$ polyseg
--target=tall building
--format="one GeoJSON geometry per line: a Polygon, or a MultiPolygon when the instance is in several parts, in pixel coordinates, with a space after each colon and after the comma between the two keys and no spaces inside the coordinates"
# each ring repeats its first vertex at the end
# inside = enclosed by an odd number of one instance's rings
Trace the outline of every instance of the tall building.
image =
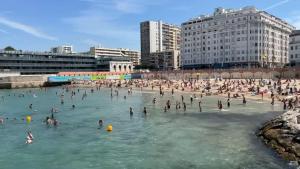
{"type": "Polygon", "coordinates": [[[140,52],[132,50],[120,48],[115,48],[117,49],[111,48],[95,47],[91,47],[90,50],[90,54],[94,55],[96,57],[102,57],[121,58],[125,58],[127,62],[127,58],[132,62],[134,66],[139,65],[140,63],[140,52]]]}
{"type": "Polygon", "coordinates": [[[68,54],[72,54],[73,52],[73,46],[67,45],[61,45],[63,46],[59,46],[51,48],[51,53],[68,54]]]}
{"type": "Polygon", "coordinates": [[[289,50],[290,58],[289,56],[290,65],[293,66],[300,66],[300,30],[295,30],[290,36],[290,42],[289,46],[290,45],[289,50]]]}
{"type": "Polygon", "coordinates": [[[181,50],[182,67],[187,69],[211,67],[217,68],[238,67],[280,67],[288,63],[288,57],[289,35],[295,28],[284,21],[264,11],[260,11],[253,7],[246,7],[238,10],[218,8],[215,11],[212,15],[202,16],[192,19],[186,22],[182,23],[181,28],[182,31],[181,36],[182,37],[181,50]]]}
{"type": "Polygon", "coordinates": [[[141,63],[144,65],[157,67],[159,65],[153,65],[154,62],[150,62],[155,58],[149,58],[152,56],[151,53],[161,52],[173,50],[180,50],[180,38],[181,40],[180,31],[180,27],[178,27],[174,25],[164,23],[161,21],[146,21],[140,23],[141,48],[141,63]]]}

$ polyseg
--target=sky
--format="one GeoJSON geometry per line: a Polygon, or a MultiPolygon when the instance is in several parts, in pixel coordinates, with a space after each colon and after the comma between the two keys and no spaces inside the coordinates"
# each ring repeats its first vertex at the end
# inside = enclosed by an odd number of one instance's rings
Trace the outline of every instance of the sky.
{"type": "Polygon", "coordinates": [[[254,6],[260,10],[264,10],[272,14],[285,20],[300,30],[300,0],[1,0],[0,4],[0,49],[10,45],[17,49],[33,51],[48,51],[52,47],[60,45],[73,45],[75,52],[87,52],[91,46],[99,45],[103,47],[118,48],[127,48],[135,50],[140,50],[140,44],[139,23],[148,20],[161,20],[164,22],[178,25],[194,17],[205,14],[211,14],[215,8],[220,7],[238,9],[247,6],[254,6]]]}

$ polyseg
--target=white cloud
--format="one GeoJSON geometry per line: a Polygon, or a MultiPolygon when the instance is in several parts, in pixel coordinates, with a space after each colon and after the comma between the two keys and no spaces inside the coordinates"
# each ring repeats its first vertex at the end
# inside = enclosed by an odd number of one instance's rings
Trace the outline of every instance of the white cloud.
{"type": "Polygon", "coordinates": [[[14,29],[20,30],[27,33],[32,35],[36,37],[50,40],[57,40],[57,38],[49,35],[40,31],[36,29],[31,26],[27,25],[14,21],[8,19],[3,17],[0,17],[0,24],[7,26],[14,29]]]}
{"type": "Polygon", "coordinates": [[[93,42],[92,44],[95,45],[98,39],[111,39],[110,42],[104,42],[101,44],[106,45],[109,43],[111,47],[119,47],[114,45],[112,41],[119,41],[115,44],[121,45],[120,44],[124,47],[133,47],[132,45],[137,47],[139,44],[139,21],[134,21],[137,14],[145,12],[152,6],[159,5],[170,0],[153,0],[149,1],[135,0],[109,0],[105,1],[95,0],[79,0],[85,4],[86,2],[87,8],[79,12],[78,16],[75,16],[67,18],[63,18],[63,22],[70,24],[76,32],[82,33],[94,36],[90,39],[95,39],[95,41],[88,40],[83,40],[82,43],[87,44],[93,42]]]}
{"type": "Polygon", "coordinates": [[[0,29],[0,32],[6,34],[8,33],[6,30],[0,29]]]}
{"type": "Polygon", "coordinates": [[[270,6],[264,9],[265,11],[273,9],[285,4],[291,1],[292,0],[283,0],[270,6]]]}

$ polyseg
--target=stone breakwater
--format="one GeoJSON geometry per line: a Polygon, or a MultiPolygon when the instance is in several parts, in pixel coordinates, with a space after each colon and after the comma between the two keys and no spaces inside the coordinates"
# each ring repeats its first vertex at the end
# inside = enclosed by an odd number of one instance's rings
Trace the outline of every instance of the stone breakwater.
{"type": "Polygon", "coordinates": [[[262,138],[262,139],[265,143],[267,145],[272,148],[284,159],[288,161],[292,161],[298,163],[296,164],[300,165],[300,109],[293,109],[295,110],[291,110],[264,124],[262,128],[258,131],[257,135],[262,138]]]}

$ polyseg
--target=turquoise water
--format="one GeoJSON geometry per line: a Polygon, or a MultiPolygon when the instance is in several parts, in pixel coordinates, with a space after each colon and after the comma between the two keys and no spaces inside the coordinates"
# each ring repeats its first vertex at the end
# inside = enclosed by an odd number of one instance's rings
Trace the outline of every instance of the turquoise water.
{"type": "Polygon", "coordinates": [[[216,109],[217,100],[222,99],[224,104],[226,99],[218,97],[205,97],[202,104],[203,112],[199,113],[197,100],[191,105],[189,101],[189,95],[184,95],[187,103],[187,112],[176,111],[174,105],[175,100],[181,100],[180,95],[173,97],[167,93],[164,97],[159,97],[158,92],[144,91],[134,91],[132,96],[127,96],[126,100],[122,97],[127,94],[127,90],[119,90],[119,97],[110,98],[110,89],[102,89],[93,93],[87,91],[88,95],[86,99],[81,99],[84,89],[71,100],[70,93],[65,93],[65,102],[62,106],[58,94],[62,92],[62,88],[50,88],[46,91],[34,88],[30,94],[29,89],[11,90],[0,90],[0,96],[5,96],[4,100],[0,99],[0,116],[7,118],[4,125],[0,125],[0,169],[121,169],[234,169],[274,169],[289,168],[288,163],[282,160],[272,151],[264,146],[255,135],[256,129],[264,122],[279,114],[282,108],[280,104],[272,108],[269,103],[264,103],[248,100],[246,108],[240,104],[242,100],[232,100],[230,109],[221,112],[216,109]],[[51,107],[56,107],[60,111],[54,114],[61,124],[56,127],[48,127],[42,122],[50,113],[51,107]],[[99,119],[104,119],[104,125],[113,124],[113,132],[109,133],[105,131],[105,127],[98,129],[97,123],[99,119]],[[26,131],[31,130],[35,139],[33,144],[25,145],[26,131]],[[164,113],[162,109],[169,98],[172,103],[171,111],[164,113]],[[32,122],[28,124],[21,120],[27,115],[32,115],[32,122]],[[131,119],[128,112],[131,105],[135,111],[131,119]],[[145,105],[149,113],[146,117],[141,113],[145,105]],[[156,105],[151,104],[154,96],[158,99],[156,105]],[[26,93],[24,98],[17,97],[21,93],[26,93]],[[33,103],[33,111],[27,107],[33,103]],[[72,104],[76,104],[76,108],[72,110],[72,104]],[[33,98],[33,93],[38,96],[33,98]]]}

